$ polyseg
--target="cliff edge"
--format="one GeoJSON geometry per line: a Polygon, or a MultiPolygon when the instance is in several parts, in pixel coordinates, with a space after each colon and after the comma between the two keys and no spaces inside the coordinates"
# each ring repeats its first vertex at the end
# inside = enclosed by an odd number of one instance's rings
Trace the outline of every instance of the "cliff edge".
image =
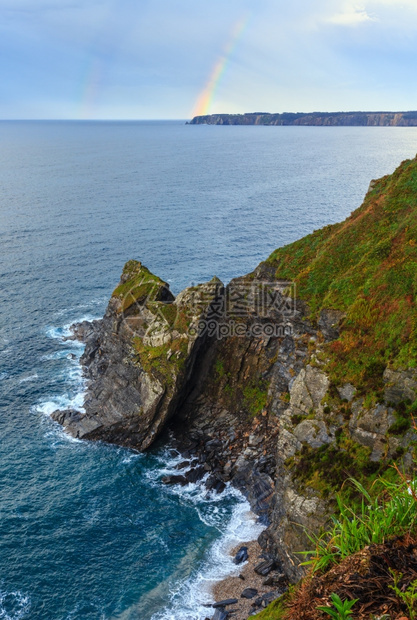
{"type": "Polygon", "coordinates": [[[167,428],[174,433],[177,447],[198,463],[180,482],[209,475],[206,485],[219,491],[230,480],[247,495],[253,507],[268,525],[259,540],[276,573],[283,572],[290,581],[297,581],[304,573],[297,552],[310,547],[305,531],[320,531],[333,509],[333,495],[347,477],[353,476],[367,485],[388,470],[394,460],[412,468],[411,443],[416,437],[411,423],[417,407],[417,159],[405,161],[393,174],[372,182],[362,205],[342,223],[328,226],[276,251],[253,272],[224,286],[218,279],[187,289],[174,298],[167,285],[135,260],[128,262],[102,321],[78,326],[74,332],[87,343],[82,360],[89,383],[84,412],[58,411],[52,416],[74,436],[108,441],[144,450],[167,428]]]}

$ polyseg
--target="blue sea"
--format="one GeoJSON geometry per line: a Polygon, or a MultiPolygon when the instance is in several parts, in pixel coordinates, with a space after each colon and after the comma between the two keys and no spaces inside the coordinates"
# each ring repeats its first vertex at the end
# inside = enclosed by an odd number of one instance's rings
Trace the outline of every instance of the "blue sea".
{"type": "Polygon", "coordinates": [[[344,219],[361,202],[371,179],[392,172],[403,159],[414,156],[417,150],[417,128],[240,127],[196,126],[167,122],[0,122],[0,435],[0,620],[203,620],[208,614],[202,603],[211,601],[210,584],[235,570],[227,551],[234,545],[257,536],[261,530],[242,495],[229,487],[223,495],[208,497],[200,485],[172,489],[161,484],[161,477],[174,469],[179,459],[162,443],[145,455],[111,445],[72,440],[48,416],[55,408],[82,405],[85,386],[78,361],[83,347],[65,338],[73,321],[101,317],[126,260],[136,258],[169,283],[175,294],[188,285],[218,276],[225,282],[252,269],[273,250],[327,224],[344,219]]]}

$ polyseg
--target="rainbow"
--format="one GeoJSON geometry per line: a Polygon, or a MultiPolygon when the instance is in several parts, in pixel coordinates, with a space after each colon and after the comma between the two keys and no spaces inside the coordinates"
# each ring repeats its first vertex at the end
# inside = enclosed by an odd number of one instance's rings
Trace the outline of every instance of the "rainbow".
{"type": "Polygon", "coordinates": [[[192,116],[199,116],[208,114],[213,101],[216,89],[229,61],[231,55],[235,49],[238,42],[247,26],[249,19],[249,13],[241,17],[233,27],[228,41],[223,52],[213,68],[206,84],[199,96],[193,112],[192,116]]]}
{"type": "Polygon", "coordinates": [[[84,79],[82,87],[82,92],[79,116],[80,119],[85,120],[93,118],[95,112],[98,94],[101,86],[103,74],[103,63],[101,59],[97,58],[92,58],[89,63],[89,66],[84,79]]]}

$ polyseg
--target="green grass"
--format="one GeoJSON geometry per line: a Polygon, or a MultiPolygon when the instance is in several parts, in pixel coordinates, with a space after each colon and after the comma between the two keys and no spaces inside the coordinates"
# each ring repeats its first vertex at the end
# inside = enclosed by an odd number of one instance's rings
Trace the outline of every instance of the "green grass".
{"type": "MultiPolygon", "coordinates": [[[[307,579],[316,573],[323,573],[346,558],[360,551],[371,544],[383,544],[396,537],[408,534],[415,535],[417,528],[417,481],[410,481],[397,469],[392,468],[394,475],[392,480],[379,476],[369,492],[362,484],[352,478],[348,482],[360,497],[360,502],[354,505],[346,500],[342,492],[337,493],[337,513],[331,517],[331,527],[321,535],[307,534],[314,548],[302,553],[309,558],[303,564],[310,567],[311,572],[307,579]]],[[[296,603],[299,586],[292,586],[284,596],[275,601],[255,617],[259,620],[284,620],[291,617],[289,603],[296,603]]],[[[407,606],[409,610],[413,608],[417,597],[417,581],[411,583],[407,590],[398,586],[402,576],[393,572],[393,591],[407,606]]],[[[333,607],[327,607],[327,613],[350,607],[341,601],[336,602],[333,596],[333,607]]],[[[335,618],[345,617],[349,610],[345,609],[345,615],[334,615],[335,618]]]]}
{"type": "Polygon", "coordinates": [[[283,595],[281,598],[273,602],[264,610],[258,614],[253,617],[257,620],[284,620],[284,615],[286,610],[285,603],[287,599],[286,595],[283,595]]]}
{"type": "Polygon", "coordinates": [[[332,525],[329,531],[320,536],[308,535],[316,549],[304,553],[313,556],[304,563],[311,566],[313,572],[327,570],[330,566],[359,551],[368,545],[385,543],[389,539],[415,531],[417,524],[417,498],[414,492],[410,492],[410,483],[398,476],[394,483],[381,477],[376,482],[371,492],[367,491],[362,484],[355,480],[349,480],[360,494],[361,498],[359,506],[355,507],[343,500],[342,493],[337,495],[338,514],[332,517],[332,525]]]}
{"type": "Polygon", "coordinates": [[[396,405],[394,413],[396,418],[395,422],[392,424],[388,430],[388,434],[391,435],[399,436],[403,435],[411,428],[413,421],[417,414],[417,400],[413,403],[410,401],[402,401],[396,405]]]}
{"type": "Polygon", "coordinates": [[[119,312],[124,312],[136,303],[142,303],[146,300],[153,301],[158,298],[158,294],[163,286],[169,288],[166,283],[152,273],[138,261],[134,260],[130,260],[125,264],[122,276],[123,282],[113,291],[112,296],[119,298],[121,302],[119,312]]]}
{"type": "Polygon", "coordinates": [[[243,407],[248,410],[251,415],[255,416],[260,413],[265,409],[267,401],[267,388],[261,383],[257,383],[259,384],[246,386],[243,390],[243,407]]]}
{"type": "Polygon", "coordinates": [[[143,344],[143,340],[139,337],[134,337],[133,342],[134,348],[136,352],[138,361],[144,370],[158,379],[163,381],[169,389],[172,387],[177,376],[185,370],[188,346],[188,341],[184,339],[178,339],[174,340],[169,343],[155,347],[143,344]]]}

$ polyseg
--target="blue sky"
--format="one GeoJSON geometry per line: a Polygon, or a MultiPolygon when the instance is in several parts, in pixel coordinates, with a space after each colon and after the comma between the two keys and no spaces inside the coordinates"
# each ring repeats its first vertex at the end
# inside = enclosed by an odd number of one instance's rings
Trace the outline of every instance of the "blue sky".
{"type": "Polygon", "coordinates": [[[222,64],[221,76],[211,85],[209,112],[379,110],[417,110],[417,0],[307,0],[212,0],[205,2],[194,0],[0,0],[0,118],[74,118],[121,119],[190,118],[217,65],[222,64]],[[245,23],[239,35],[233,38],[237,23],[245,23]]]}

